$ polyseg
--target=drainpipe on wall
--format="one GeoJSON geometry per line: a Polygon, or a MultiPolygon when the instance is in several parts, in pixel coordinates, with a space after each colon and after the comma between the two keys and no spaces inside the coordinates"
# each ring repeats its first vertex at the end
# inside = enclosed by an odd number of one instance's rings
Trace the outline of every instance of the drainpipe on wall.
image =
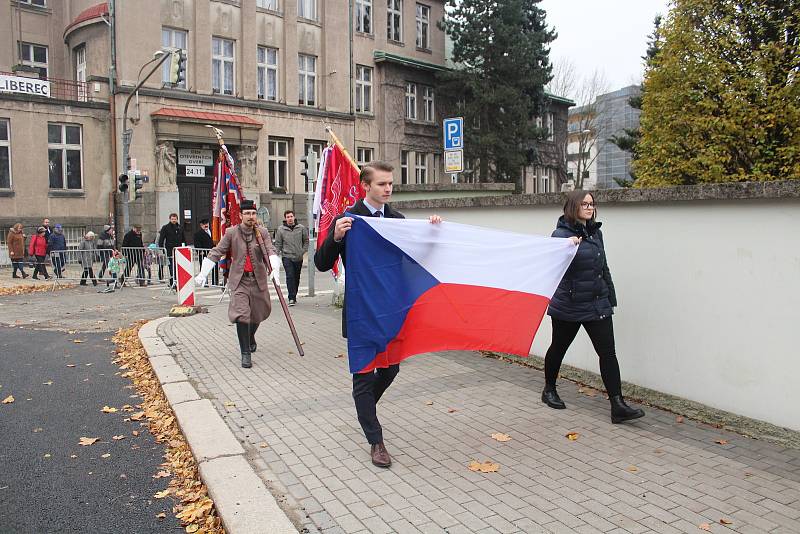
{"type": "Polygon", "coordinates": [[[354,106],[354,83],[353,62],[354,58],[353,45],[353,41],[354,37],[353,32],[354,13],[353,6],[353,0],[348,1],[349,16],[348,20],[349,52],[349,90],[350,114],[353,118],[354,139],[353,137],[354,145],[351,150],[356,150],[355,146],[356,142],[356,122],[354,106]]]}
{"type": "Polygon", "coordinates": [[[117,163],[116,122],[115,104],[116,86],[116,11],[115,0],[109,0],[110,52],[111,63],[109,70],[109,94],[111,123],[110,134],[111,154],[112,160],[112,175],[111,175],[112,187],[109,196],[109,213],[112,214],[112,220],[115,227],[116,223],[115,194],[118,171],[117,163]]]}

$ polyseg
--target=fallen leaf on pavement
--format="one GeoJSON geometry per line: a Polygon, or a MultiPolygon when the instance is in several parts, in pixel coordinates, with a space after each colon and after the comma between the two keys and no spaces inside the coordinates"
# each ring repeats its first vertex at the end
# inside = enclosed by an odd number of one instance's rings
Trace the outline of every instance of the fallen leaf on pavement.
{"type": "Polygon", "coordinates": [[[73,455],[75,454],[71,455],[70,454],[70,458],[74,459],[77,458],[77,455],[73,455]]]}
{"type": "Polygon", "coordinates": [[[721,518],[720,520],[719,518],[719,523],[725,525],[730,525],[734,523],[732,521],[725,518],[721,518]]]}
{"type": "Polygon", "coordinates": [[[344,356],[344,354],[339,354],[334,357],[336,358],[343,358],[344,356]]]}
{"type": "Polygon", "coordinates": [[[130,419],[134,421],[138,421],[145,417],[145,412],[143,411],[141,411],[131,415],[130,419]]]}
{"type": "Polygon", "coordinates": [[[152,476],[152,478],[157,479],[167,477],[168,477],[172,474],[168,471],[162,470],[157,473],[157,474],[152,476]]]}
{"type": "Polygon", "coordinates": [[[707,523],[703,523],[699,525],[698,528],[705,531],[711,531],[711,528],[709,524],[707,523]]]}
{"type": "Polygon", "coordinates": [[[100,456],[103,458],[108,458],[112,455],[110,453],[106,453],[100,456]]]}
{"type": "Polygon", "coordinates": [[[195,524],[190,524],[185,527],[186,534],[192,534],[196,533],[199,529],[199,526],[195,524]]]}
{"type": "Polygon", "coordinates": [[[92,445],[93,444],[98,441],[99,441],[100,438],[81,437],[79,441],[79,445],[86,446],[92,445]]]}
{"type": "Polygon", "coordinates": [[[490,436],[494,439],[499,442],[506,442],[511,440],[512,439],[509,435],[502,433],[494,433],[490,436]]]}
{"type": "Polygon", "coordinates": [[[161,491],[154,494],[154,498],[160,499],[164,498],[170,494],[170,490],[168,489],[161,491]]]}
{"type": "Polygon", "coordinates": [[[426,405],[430,406],[434,404],[433,401],[428,401],[427,400],[426,405]]]}
{"type": "Polygon", "coordinates": [[[43,428],[39,427],[33,429],[33,433],[38,433],[43,431],[43,428]]]}
{"type": "Polygon", "coordinates": [[[72,368],[73,368],[77,365],[73,364],[67,364],[67,367],[72,368]]]}
{"type": "Polygon", "coordinates": [[[262,448],[267,448],[268,446],[268,444],[264,442],[259,445],[261,449],[262,448]]]}
{"type": "Polygon", "coordinates": [[[13,403],[15,399],[14,398],[12,395],[7,396],[2,402],[2,404],[8,404],[13,403]]]}
{"type": "Polygon", "coordinates": [[[487,473],[492,472],[497,472],[499,469],[499,464],[492,462],[489,460],[484,461],[483,463],[473,460],[468,464],[468,468],[472,471],[477,472],[487,473]]]}
{"type": "Polygon", "coordinates": [[[139,431],[134,431],[136,430],[132,431],[132,435],[134,436],[138,436],[139,435],[139,431]]]}
{"type": "Polygon", "coordinates": [[[78,339],[73,340],[74,343],[82,343],[85,341],[78,339]]]}
{"type": "Polygon", "coordinates": [[[43,385],[48,385],[48,386],[53,384],[53,382],[51,379],[50,381],[44,382],[43,385]]]}
{"type": "Polygon", "coordinates": [[[675,420],[676,423],[683,423],[684,421],[684,417],[682,416],[677,416],[675,420]]]}
{"type": "Polygon", "coordinates": [[[118,411],[116,407],[102,406],[104,407],[100,410],[104,413],[114,413],[118,411]]]}
{"type": "Polygon", "coordinates": [[[720,440],[715,440],[715,443],[722,445],[724,445],[728,444],[728,441],[724,439],[718,439],[720,440]]]}
{"type": "Polygon", "coordinates": [[[166,516],[167,515],[163,512],[160,513],[155,516],[160,519],[164,519],[166,516]]]}
{"type": "Polygon", "coordinates": [[[448,413],[455,413],[457,410],[453,408],[449,408],[451,409],[448,409],[448,413]]]}
{"type": "Polygon", "coordinates": [[[635,466],[629,466],[626,470],[632,473],[635,473],[639,471],[639,469],[635,466]]]}
{"type": "Polygon", "coordinates": [[[230,401],[226,401],[225,403],[224,401],[224,406],[229,407],[235,407],[236,405],[234,402],[230,401]]]}
{"type": "Polygon", "coordinates": [[[51,456],[51,454],[47,453],[44,456],[44,458],[50,458],[51,456]]]}
{"type": "Polygon", "coordinates": [[[116,441],[122,440],[126,438],[125,437],[124,435],[114,435],[116,436],[112,436],[112,439],[116,441]]]}
{"type": "Polygon", "coordinates": [[[565,436],[568,440],[573,441],[577,440],[579,436],[579,434],[575,432],[571,432],[565,435],[565,436]]]}

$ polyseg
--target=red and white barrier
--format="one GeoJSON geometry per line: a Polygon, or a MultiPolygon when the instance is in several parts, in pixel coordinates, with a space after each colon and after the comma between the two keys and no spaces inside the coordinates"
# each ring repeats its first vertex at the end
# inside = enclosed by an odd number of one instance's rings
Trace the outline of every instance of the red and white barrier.
{"type": "Polygon", "coordinates": [[[176,247],[174,250],[175,266],[177,271],[176,275],[177,283],[177,289],[179,300],[179,304],[183,306],[195,306],[194,291],[194,268],[192,260],[192,247],[176,247]]]}

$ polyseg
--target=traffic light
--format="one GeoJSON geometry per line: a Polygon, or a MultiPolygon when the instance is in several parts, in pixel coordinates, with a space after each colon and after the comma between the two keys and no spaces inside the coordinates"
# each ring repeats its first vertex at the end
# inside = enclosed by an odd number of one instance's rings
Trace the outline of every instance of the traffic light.
{"type": "Polygon", "coordinates": [[[306,184],[308,184],[309,176],[309,156],[301,156],[300,160],[303,165],[303,167],[300,172],[304,179],[306,184]]]}
{"type": "Polygon", "coordinates": [[[305,181],[306,187],[306,191],[313,191],[315,180],[316,182],[317,162],[317,156],[312,150],[306,155],[301,157],[300,160],[303,165],[303,167],[300,172],[305,181]]]}
{"type": "Polygon", "coordinates": [[[170,83],[174,85],[179,85],[185,80],[186,68],[186,54],[184,50],[176,50],[171,53],[172,54],[170,65],[170,83]]]}
{"type": "Polygon", "coordinates": [[[118,188],[121,193],[124,193],[128,191],[129,187],[129,178],[127,174],[120,174],[118,178],[119,183],[118,188]]]}
{"type": "Polygon", "coordinates": [[[136,193],[138,189],[136,186],[137,171],[129,170],[127,175],[128,179],[128,184],[134,186],[129,189],[129,201],[132,201],[136,199],[136,193]]]}
{"type": "Polygon", "coordinates": [[[136,174],[134,178],[134,191],[138,191],[142,189],[144,185],[144,176],[140,174],[136,174]]]}

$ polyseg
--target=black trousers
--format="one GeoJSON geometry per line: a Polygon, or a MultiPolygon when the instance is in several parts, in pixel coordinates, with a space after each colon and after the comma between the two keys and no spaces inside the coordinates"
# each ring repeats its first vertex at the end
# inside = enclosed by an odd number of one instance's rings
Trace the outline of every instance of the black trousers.
{"type": "Polygon", "coordinates": [[[571,322],[552,318],[552,341],[545,358],[545,377],[547,386],[555,386],[558,373],[564,357],[570,345],[576,336],[581,326],[585,329],[599,357],[601,376],[609,396],[621,395],[621,382],[619,365],[616,356],[612,317],[608,317],[601,320],[585,322],[571,322]]]}
{"type": "Polygon", "coordinates": [[[52,254],[51,259],[54,270],[56,277],[61,278],[63,277],[64,259],[63,255],[59,254],[52,254]]]}
{"type": "Polygon", "coordinates": [[[399,363],[385,368],[376,369],[372,372],[358,374],[353,374],[353,396],[359,422],[369,443],[374,444],[383,442],[382,429],[377,417],[376,405],[385,391],[391,384],[399,372],[399,363]]]}
{"type": "Polygon", "coordinates": [[[36,262],[33,274],[33,277],[36,278],[38,274],[43,274],[44,278],[49,278],[48,272],[46,268],[46,256],[42,256],[36,255],[36,262]]]}
{"type": "Polygon", "coordinates": [[[288,296],[288,300],[296,300],[297,293],[299,288],[300,276],[303,264],[303,260],[294,260],[284,257],[282,260],[285,272],[288,296]]]}

